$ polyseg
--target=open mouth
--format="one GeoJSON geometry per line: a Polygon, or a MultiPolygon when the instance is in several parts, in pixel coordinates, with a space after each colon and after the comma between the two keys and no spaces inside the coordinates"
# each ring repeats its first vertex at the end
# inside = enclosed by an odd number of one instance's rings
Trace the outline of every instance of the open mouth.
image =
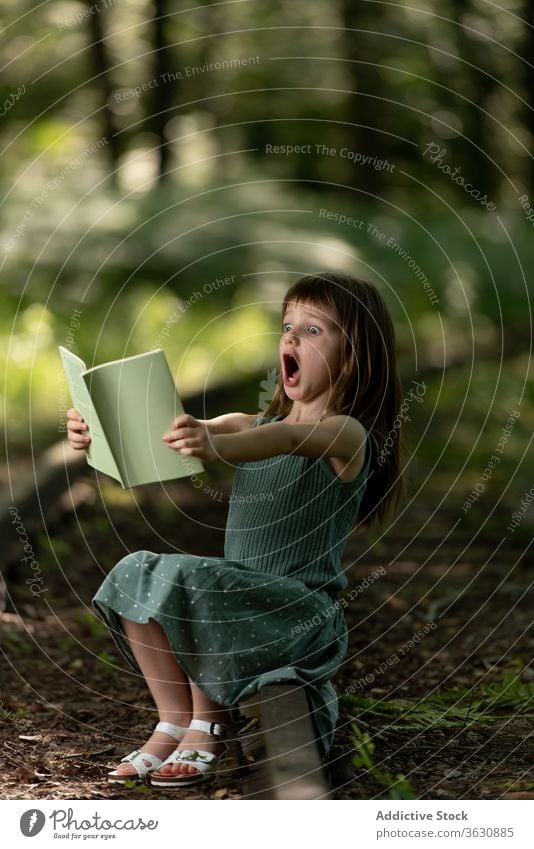
{"type": "Polygon", "coordinates": [[[299,364],[295,357],[288,353],[283,354],[284,377],[284,383],[291,385],[295,385],[299,379],[300,373],[300,369],[299,364]]]}

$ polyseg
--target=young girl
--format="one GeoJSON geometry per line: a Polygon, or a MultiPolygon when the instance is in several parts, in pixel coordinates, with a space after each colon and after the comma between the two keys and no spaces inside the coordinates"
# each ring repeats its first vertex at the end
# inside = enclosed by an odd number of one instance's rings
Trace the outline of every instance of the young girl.
{"type": "MultiPolygon", "coordinates": [[[[108,774],[109,781],[146,780],[157,786],[190,784],[207,777],[228,746],[223,742],[231,722],[231,707],[270,683],[290,683],[305,686],[322,753],[329,753],[338,715],[337,695],[330,681],[344,659],[348,643],[347,627],[337,596],[349,583],[339,562],[349,533],[385,516],[387,508],[398,501],[400,490],[398,438],[387,451],[382,448],[399,411],[401,391],[396,367],[393,323],[382,298],[373,284],[336,273],[305,276],[292,285],[284,297],[279,351],[281,371],[272,402],[262,416],[231,413],[207,421],[179,415],[163,438],[170,448],[208,463],[216,458],[236,467],[228,516],[223,557],[137,551],[122,558],[109,573],[93,599],[127,661],[145,677],[161,719],[149,739],[108,774]]],[[[89,441],[81,415],[69,410],[69,440],[74,447],[85,448],[89,441]]]]}

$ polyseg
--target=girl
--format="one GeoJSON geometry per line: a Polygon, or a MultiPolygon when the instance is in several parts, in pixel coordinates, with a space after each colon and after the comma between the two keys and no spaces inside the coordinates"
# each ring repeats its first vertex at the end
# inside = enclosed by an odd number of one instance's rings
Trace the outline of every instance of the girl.
{"type": "MultiPolygon", "coordinates": [[[[382,298],[373,284],[341,274],[323,273],[303,277],[291,286],[284,298],[279,352],[281,369],[274,398],[262,416],[233,413],[202,421],[185,414],[176,418],[163,438],[170,448],[208,463],[217,458],[237,467],[230,500],[223,558],[139,551],[122,558],[108,574],[93,599],[127,661],[145,677],[161,719],[149,739],[108,774],[109,781],[146,780],[157,786],[190,784],[206,777],[227,747],[224,740],[231,722],[230,708],[268,684],[289,682],[305,686],[322,753],[329,753],[338,714],[337,696],[331,682],[347,651],[348,632],[337,594],[349,584],[339,562],[351,527],[367,527],[373,519],[382,520],[400,493],[398,439],[377,459],[399,411],[401,391],[396,369],[393,323],[382,298]]],[[[75,448],[85,448],[89,440],[81,416],[69,410],[69,440],[75,448]]]]}

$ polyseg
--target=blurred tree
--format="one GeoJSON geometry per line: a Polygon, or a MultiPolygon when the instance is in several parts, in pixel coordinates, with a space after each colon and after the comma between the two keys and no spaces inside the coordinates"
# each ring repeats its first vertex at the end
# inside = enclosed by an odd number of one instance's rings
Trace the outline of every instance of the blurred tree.
{"type": "MultiPolygon", "coordinates": [[[[221,58],[221,49],[224,49],[225,39],[220,37],[225,34],[224,7],[211,5],[199,8],[197,20],[205,35],[198,43],[197,62],[200,68],[207,67],[221,58]]],[[[202,103],[202,107],[208,109],[213,118],[216,125],[221,122],[221,110],[224,108],[220,98],[214,97],[214,83],[213,76],[208,73],[202,73],[197,76],[196,85],[199,99],[202,103]]]]}
{"type": "Polygon", "coordinates": [[[165,127],[169,120],[175,86],[180,84],[173,77],[170,64],[171,52],[166,36],[168,9],[168,0],[153,0],[152,4],[153,12],[153,60],[154,78],[157,82],[152,91],[151,113],[150,122],[158,140],[158,183],[169,182],[170,149],[165,127]]]}
{"type": "MultiPolygon", "coordinates": [[[[367,154],[378,154],[383,157],[388,146],[388,136],[382,132],[387,111],[384,101],[378,98],[385,97],[384,84],[376,64],[381,53],[380,22],[384,20],[384,11],[381,5],[367,2],[355,4],[353,0],[341,0],[341,12],[344,29],[344,45],[345,55],[348,60],[347,73],[352,85],[353,94],[349,97],[346,107],[346,147],[367,154]]],[[[384,173],[366,168],[351,170],[358,188],[376,195],[383,193],[384,173]]]]}
{"type": "Polygon", "coordinates": [[[494,139],[498,135],[496,122],[491,119],[491,99],[499,83],[493,55],[487,46],[491,43],[483,27],[483,18],[479,17],[470,0],[451,0],[451,10],[454,21],[452,25],[456,45],[461,61],[461,77],[457,83],[463,82],[460,89],[468,100],[460,102],[453,91],[454,103],[452,107],[462,129],[464,138],[460,134],[462,153],[465,167],[468,172],[477,174],[477,189],[490,197],[494,196],[499,175],[493,163],[494,149],[494,139]]]}
{"type": "Polygon", "coordinates": [[[529,137],[527,144],[530,154],[528,158],[528,168],[525,179],[530,195],[534,198],[534,0],[525,0],[524,13],[525,30],[523,50],[524,70],[524,87],[527,103],[524,109],[524,121],[529,137]]]}
{"type": "Polygon", "coordinates": [[[91,40],[90,53],[93,69],[93,76],[101,91],[103,132],[103,136],[107,141],[106,148],[110,163],[110,179],[112,186],[116,187],[118,183],[117,172],[121,151],[121,147],[114,113],[111,108],[111,99],[113,91],[110,63],[106,44],[105,29],[105,15],[101,8],[91,0],[85,0],[88,13],[89,32],[91,40]]]}

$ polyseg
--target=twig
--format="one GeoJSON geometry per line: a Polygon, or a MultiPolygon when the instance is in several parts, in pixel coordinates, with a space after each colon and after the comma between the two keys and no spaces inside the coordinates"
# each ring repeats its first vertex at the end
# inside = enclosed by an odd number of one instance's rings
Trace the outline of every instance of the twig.
{"type": "MultiPolygon", "coordinates": [[[[88,753],[88,756],[92,758],[99,755],[109,753],[115,750],[115,745],[111,745],[99,750],[88,753]]],[[[87,752],[81,752],[79,753],[72,753],[64,754],[60,755],[61,758],[68,759],[72,758],[81,757],[85,754],[87,756],[87,752]]]]}

